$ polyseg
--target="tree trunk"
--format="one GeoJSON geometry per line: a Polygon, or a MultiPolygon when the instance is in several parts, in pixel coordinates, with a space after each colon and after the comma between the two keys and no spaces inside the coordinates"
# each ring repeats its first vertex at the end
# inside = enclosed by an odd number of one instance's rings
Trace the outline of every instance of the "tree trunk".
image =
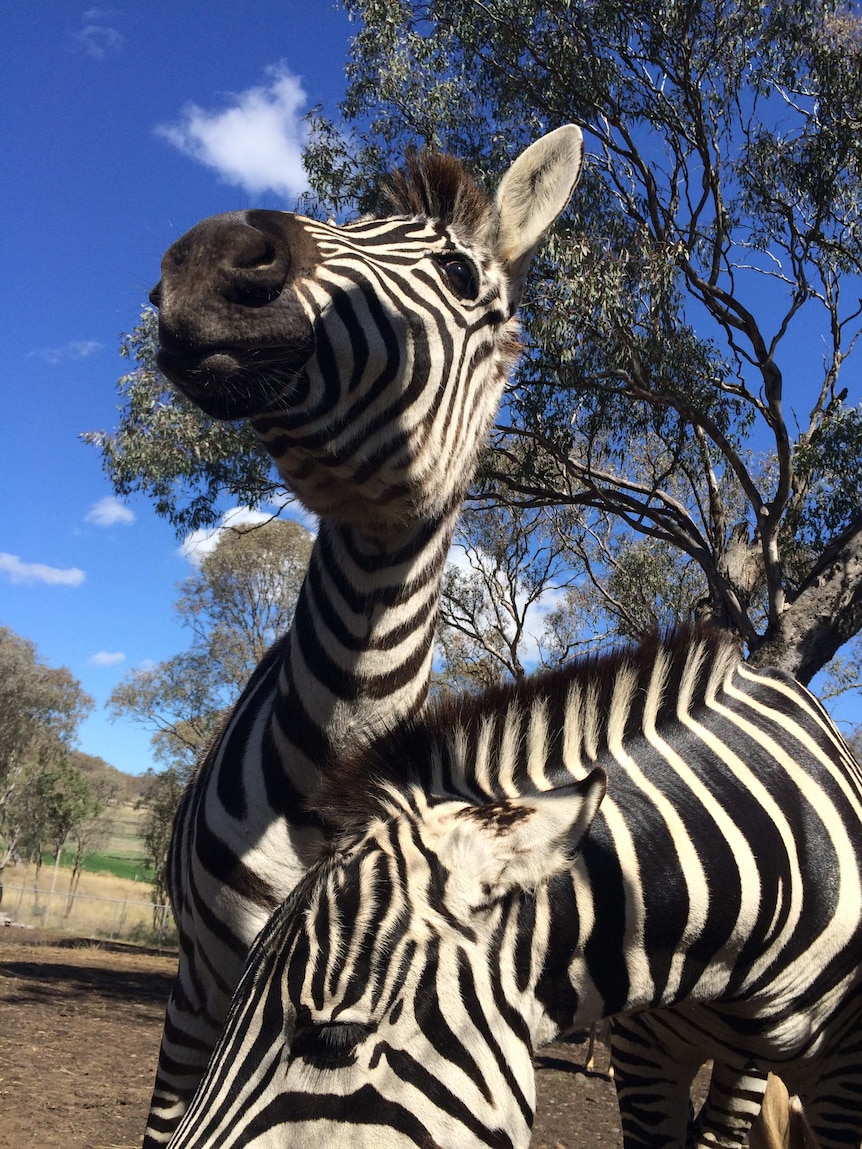
{"type": "Polygon", "coordinates": [[[862,514],[851,525],[825,552],[776,623],[771,626],[750,659],[754,666],[778,666],[807,686],[813,676],[829,662],[842,645],[862,630],[862,514]]]}
{"type": "Polygon", "coordinates": [[[58,846],[56,854],[50,891],[52,894],[55,892],[62,851],[62,846],[58,846]]]}

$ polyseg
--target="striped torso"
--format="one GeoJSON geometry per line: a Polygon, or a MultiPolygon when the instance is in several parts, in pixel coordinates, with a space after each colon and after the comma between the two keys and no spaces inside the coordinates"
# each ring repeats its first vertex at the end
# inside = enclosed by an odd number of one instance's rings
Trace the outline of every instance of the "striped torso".
{"type": "MultiPolygon", "coordinates": [[[[254,1145],[260,1149],[350,1144],[362,1147],[528,1145],[533,1103],[532,1052],[559,1033],[614,1014],[623,1030],[623,1117],[626,1145],[682,1146],[688,1134],[688,1082],[701,1057],[715,1057],[718,1086],[738,1087],[745,1072],[777,1071],[803,1099],[823,1145],[859,1144],[862,1119],[862,774],[817,701],[783,674],[747,668],[721,640],[694,635],[460,702],[419,717],[343,767],[329,788],[326,811],[344,835],[273,918],[253,952],[217,1055],[178,1136],[177,1149],[254,1145]],[[371,772],[380,780],[376,795],[356,794],[353,781],[371,772]],[[233,1101],[222,1109],[228,1082],[233,1101]]],[[[722,1127],[715,1098],[697,1145],[741,1144],[743,1116],[722,1127]]]]}

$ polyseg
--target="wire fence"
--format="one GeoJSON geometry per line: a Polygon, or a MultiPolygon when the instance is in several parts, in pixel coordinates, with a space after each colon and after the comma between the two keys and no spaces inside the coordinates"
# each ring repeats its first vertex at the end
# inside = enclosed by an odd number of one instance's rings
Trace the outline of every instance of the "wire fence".
{"type": "Polygon", "coordinates": [[[151,900],[101,897],[96,895],[36,889],[31,885],[7,885],[2,888],[2,903],[0,907],[0,924],[44,929],[63,934],[70,934],[164,946],[175,946],[178,939],[169,905],[156,905],[151,900]]]}

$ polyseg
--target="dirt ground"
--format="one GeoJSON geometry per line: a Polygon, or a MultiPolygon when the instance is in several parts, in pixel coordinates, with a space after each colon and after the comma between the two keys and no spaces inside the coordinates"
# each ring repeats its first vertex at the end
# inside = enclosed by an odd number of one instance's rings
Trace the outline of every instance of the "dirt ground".
{"type": "MultiPolygon", "coordinates": [[[[119,952],[8,928],[0,936],[0,1149],[134,1149],[140,1145],[155,1069],[165,1003],[175,967],[175,959],[136,952],[119,952]]],[[[617,1149],[622,1145],[613,1087],[604,1073],[583,1073],[585,1046],[567,1042],[543,1048],[537,1059],[539,1103],[533,1140],[533,1149],[617,1149]]],[[[607,1051],[597,1046],[598,1069],[607,1068],[607,1051]]]]}

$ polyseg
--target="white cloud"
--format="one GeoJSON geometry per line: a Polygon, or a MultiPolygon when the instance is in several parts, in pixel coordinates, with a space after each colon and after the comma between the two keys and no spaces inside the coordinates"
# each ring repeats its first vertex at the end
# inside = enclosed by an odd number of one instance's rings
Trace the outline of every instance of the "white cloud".
{"type": "Polygon", "coordinates": [[[273,518],[272,514],[246,507],[238,507],[223,513],[220,525],[213,528],[201,528],[185,537],[180,548],[180,554],[195,566],[199,566],[205,557],[216,548],[220,536],[224,530],[248,523],[263,523],[273,518]]]}
{"type": "Polygon", "coordinates": [[[100,60],[118,52],[125,42],[123,36],[115,29],[104,24],[93,22],[112,17],[113,13],[95,9],[91,9],[84,13],[84,19],[88,21],[82,29],[73,35],[73,45],[76,50],[82,50],[92,58],[100,60]]]}
{"type": "Polygon", "coordinates": [[[222,110],[210,111],[191,103],[187,104],[178,122],[156,126],[155,132],[186,155],[214,169],[225,182],[239,186],[251,194],[274,192],[287,199],[293,199],[307,188],[307,179],[300,156],[307,140],[307,129],[302,117],[307,97],[299,78],[292,74],[283,62],[266,69],[267,83],[229,95],[229,105],[222,110]]]}
{"type": "MultiPolygon", "coordinates": [[[[527,606],[519,649],[519,656],[527,669],[534,669],[540,660],[542,638],[547,617],[564,600],[566,592],[564,588],[549,587],[533,602],[527,606]]],[[[463,544],[456,541],[450,547],[447,557],[447,565],[453,566],[464,575],[469,576],[477,573],[463,544]]],[[[522,595],[516,599],[516,605],[519,611],[523,610],[526,598],[522,595]]],[[[493,560],[488,555],[485,560],[489,569],[493,567],[493,560]]]]}
{"type": "Polygon", "coordinates": [[[273,513],[277,513],[282,518],[290,519],[296,522],[316,538],[319,527],[319,520],[317,515],[305,508],[295,495],[286,490],[282,489],[269,497],[264,505],[273,508],[273,513]]]}
{"type": "Polygon", "coordinates": [[[89,657],[88,662],[91,665],[103,667],[109,667],[121,663],[125,661],[126,655],[122,652],[114,652],[100,651],[89,657]]]}
{"type": "Polygon", "coordinates": [[[77,568],[58,568],[39,563],[23,563],[19,556],[0,552],[0,573],[5,574],[12,584],[27,584],[37,582],[53,585],[80,586],[85,580],[85,572],[77,568]]]}
{"type": "Polygon", "coordinates": [[[41,348],[31,352],[29,356],[37,356],[43,359],[51,365],[56,365],[62,362],[83,360],[102,350],[103,344],[94,340],[73,340],[59,347],[51,348],[41,348]]]}
{"type": "Polygon", "coordinates": [[[129,525],[135,521],[135,515],[133,511],[122,503],[116,497],[106,496],[95,503],[85,516],[85,521],[101,527],[110,527],[118,524],[129,525]]]}

